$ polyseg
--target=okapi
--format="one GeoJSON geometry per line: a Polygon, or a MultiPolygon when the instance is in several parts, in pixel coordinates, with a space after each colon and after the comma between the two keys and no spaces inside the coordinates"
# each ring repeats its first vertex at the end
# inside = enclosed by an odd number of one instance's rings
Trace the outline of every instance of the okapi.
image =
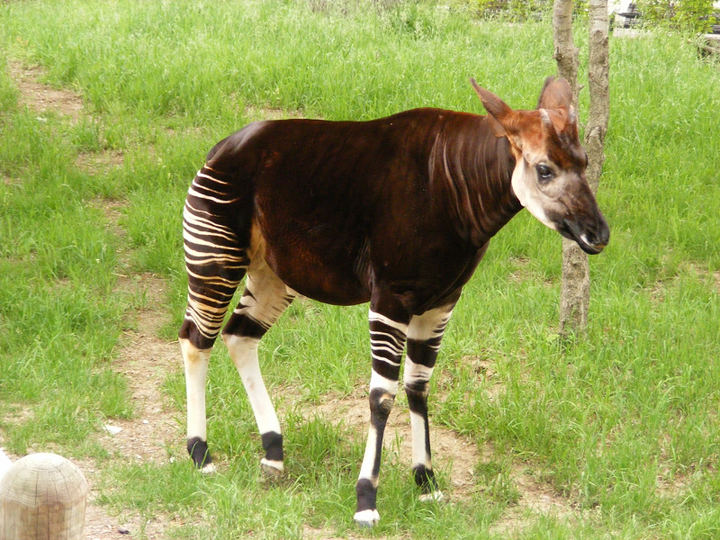
{"type": "Polygon", "coordinates": [[[431,108],[409,110],[386,118],[362,122],[295,119],[253,122],[217,144],[192,182],[184,209],[184,246],[189,285],[187,313],[179,333],[187,386],[187,448],[196,466],[206,472],[214,470],[206,439],[205,382],[211,348],[221,329],[228,305],[247,272],[246,290],[221,333],[248,394],[265,452],[260,464],[267,475],[280,475],[283,470],[283,441],[279,422],[258,368],[258,342],[297,295],[340,306],[370,302],[369,321],[372,368],[369,391],[370,427],[357,485],[356,523],[369,527],[379,521],[376,500],[384,428],[397,393],[402,353],[407,348],[403,381],[409,404],[412,435],[412,468],[423,499],[440,499],[431,461],[427,399],[429,385],[443,333],[462,290],[485,253],[491,238],[523,207],[544,224],[577,243],[588,254],[600,253],[609,240],[609,228],[584,177],[588,158],[579,141],[577,120],[566,80],[546,79],[536,110],[513,110],[495,95],[470,80],[489,115],[485,116],[431,108]]]}

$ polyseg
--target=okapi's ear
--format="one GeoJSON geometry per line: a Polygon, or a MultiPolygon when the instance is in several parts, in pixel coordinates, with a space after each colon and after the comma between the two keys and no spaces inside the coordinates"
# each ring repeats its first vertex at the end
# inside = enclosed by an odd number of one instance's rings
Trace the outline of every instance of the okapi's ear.
{"type": "Polygon", "coordinates": [[[556,79],[551,76],[546,78],[543,88],[540,95],[536,109],[559,109],[564,108],[568,111],[572,103],[572,91],[567,81],[563,78],[556,79]]]}
{"type": "Polygon", "coordinates": [[[499,138],[508,136],[508,128],[510,128],[510,121],[513,112],[511,108],[500,99],[499,97],[479,86],[474,78],[470,78],[471,83],[478,96],[489,114],[488,117],[493,134],[499,138]]]}

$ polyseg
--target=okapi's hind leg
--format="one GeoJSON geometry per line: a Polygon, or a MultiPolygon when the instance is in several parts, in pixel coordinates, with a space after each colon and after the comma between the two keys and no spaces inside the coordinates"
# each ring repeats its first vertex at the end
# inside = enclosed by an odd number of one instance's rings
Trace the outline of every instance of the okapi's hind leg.
{"type": "Polygon", "coordinates": [[[232,316],[223,330],[223,338],[228,348],[232,359],[241,377],[255,416],[265,454],[261,461],[262,468],[267,475],[272,477],[279,476],[283,471],[283,441],[279,422],[260,372],[258,354],[258,345],[261,338],[290,304],[296,295],[280,280],[268,266],[264,265],[260,268],[251,270],[248,274],[246,288],[242,297],[232,316]]]}
{"type": "Polygon", "coordinates": [[[422,315],[413,317],[409,324],[407,340],[407,352],[404,373],[404,385],[409,404],[412,436],[412,465],[415,481],[421,490],[420,501],[442,500],[442,494],[438,489],[432,465],[431,456],[427,402],[429,382],[432,375],[444,331],[452,313],[453,305],[431,310],[422,315]]]}
{"type": "Polygon", "coordinates": [[[249,262],[246,246],[226,223],[222,216],[232,212],[236,200],[228,193],[229,179],[221,173],[205,167],[198,173],[189,190],[183,216],[185,258],[188,277],[188,303],[185,319],[179,331],[179,340],[183,356],[187,396],[187,448],[196,466],[204,472],[214,471],[207,443],[205,399],[205,383],[211,349],[219,333],[229,304],[247,269],[249,262]]]}

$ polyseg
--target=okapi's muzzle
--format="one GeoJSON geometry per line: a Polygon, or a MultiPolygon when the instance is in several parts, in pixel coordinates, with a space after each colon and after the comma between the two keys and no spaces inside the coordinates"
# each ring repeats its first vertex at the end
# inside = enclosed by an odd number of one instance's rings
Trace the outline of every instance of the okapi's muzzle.
{"type": "Polygon", "coordinates": [[[600,210],[596,208],[593,216],[589,216],[585,219],[568,218],[564,218],[556,222],[557,231],[564,237],[576,242],[583,251],[590,255],[599,254],[609,242],[610,231],[607,223],[600,210]]]}

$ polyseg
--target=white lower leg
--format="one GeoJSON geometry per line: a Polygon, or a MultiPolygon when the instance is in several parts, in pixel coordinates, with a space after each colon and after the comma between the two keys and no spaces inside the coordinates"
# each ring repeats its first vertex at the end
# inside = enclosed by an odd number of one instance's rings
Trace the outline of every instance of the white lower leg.
{"type": "Polygon", "coordinates": [[[412,433],[412,466],[416,483],[422,490],[420,501],[442,500],[442,493],[438,490],[432,465],[429,434],[427,399],[429,385],[443,333],[452,313],[452,305],[428,311],[420,316],[413,317],[408,328],[408,342],[404,378],[404,382],[409,404],[412,433]]]}
{"type": "Polygon", "coordinates": [[[271,475],[283,471],[281,432],[280,424],[260,372],[258,356],[258,339],[254,338],[231,335],[222,335],[234,363],[240,375],[254,413],[259,431],[263,439],[263,445],[267,453],[261,461],[262,468],[271,475]],[[274,446],[272,450],[268,448],[268,445],[274,446]]]}
{"type": "MultiPolygon", "coordinates": [[[[187,441],[200,441],[206,445],[207,437],[206,420],[205,385],[211,349],[201,350],[197,348],[187,339],[179,339],[183,357],[186,386],[187,408],[187,441]]],[[[216,469],[212,463],[207,463],[202,468],[203,472],[212,472],[216,469]]],[[[188,448],[197,464],[202,464],[202,458],[192,452],[192,448],[188,448]]]]}

